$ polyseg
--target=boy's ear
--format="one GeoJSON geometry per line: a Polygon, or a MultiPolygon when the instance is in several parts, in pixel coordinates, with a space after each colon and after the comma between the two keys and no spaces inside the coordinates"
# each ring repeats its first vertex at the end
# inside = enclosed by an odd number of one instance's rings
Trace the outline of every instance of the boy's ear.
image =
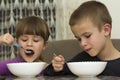
{"type": "Polygon", "coordinates": [[[111,25],[107,23],[105,24],[104,25],[105,36],[106,36],[110,35],[111,31],[111,25]]]}

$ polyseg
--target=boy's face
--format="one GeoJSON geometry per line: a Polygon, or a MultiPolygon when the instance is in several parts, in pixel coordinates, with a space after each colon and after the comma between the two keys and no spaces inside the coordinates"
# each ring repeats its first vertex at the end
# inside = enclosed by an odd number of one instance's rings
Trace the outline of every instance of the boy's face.
{"type": "Polygon", "coordinates": [[[109,32],[104,29],[104,26],[101,27],[103,27],[101,31],[97,29],[99,28],[98,27],[92,23],[89,19],[85,19],[83,20],[80,22],[79,22],[75,25],[71,27],[71,29],[74,35],[79,41],[80,47],[85,51],[91,56],[96,56],[101,53],[102,53],[103,49],[104,50],[106,42],[106,36],[109,36],[109,32]]]}
{"type": "Polygon", "coordinates": [[[44,43],[44,39],[42,37],[35,35],[23,35],[19,37],[18,42],[21,46],[27,50],[29,50],[33,52],[30,54],[26,54],[23,49],[19,49],[19,53],[24,60],[28,62],[32,62],[36,60],[36,58],[37,60],[39,56],[40,57],[42,50],[44,50],[46,46],[44,43]]]}

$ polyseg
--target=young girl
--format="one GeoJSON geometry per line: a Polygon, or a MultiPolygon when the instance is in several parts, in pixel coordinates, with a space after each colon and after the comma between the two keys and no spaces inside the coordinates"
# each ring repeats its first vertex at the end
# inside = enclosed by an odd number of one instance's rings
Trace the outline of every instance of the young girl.
{"type": "MultiPolygon", "coordinates": [[[[88,1],[84,3],[73,12],[70,18],[69,25],[70,23],[71,29],[75,37],[79,42],[80,47],[84,50],[84,51],[75,56],[74,58],[69,61],[73,62],[88,61],[108,61],[108,63],[105,69],[100,75],[111,76],[120,76],[120,52],[116,49],[112,43],[111,39],[110,38],[112,26],[112,20],[110,15],[105,5],[100,2],[93,0],[95,1],[88,1]]],[[[58,56],[53,58],[52,63],[46,70],[46,75],[52,75],[50,76],[61,75],[69,75],[73,73],[68,69],[68,67],[65,63],[64,58],[62,55],[58,55],[58,56]]]]}
{"type": "MultiPolygon", "coordinates": [[[[0,62],[0,75],[5,75],[10,76],[12,75],[9,71],[6,65],[8,63],[26,62],[41,62],[43,61],[41,52],[46,48],[47,42],[50,34],[49,31],[48,26],[44,20],[39,17],[31,16],[24,18],[19,21],[16,26],[16,42],[20,44],[23,48],[29,51],[31,51],[31,53],[27,54],[25,53],[23,49],[20,48],[18,51],[19,53],[19,57],[16,58],[11,60],[3,61],[0,62]]],[[[15,41],[13,37],[8,33],[5,34],[0,37],[0,44],[13,44],[15,41]]],[[[42,75],[41,73],[38,75],[42,75]]]]}

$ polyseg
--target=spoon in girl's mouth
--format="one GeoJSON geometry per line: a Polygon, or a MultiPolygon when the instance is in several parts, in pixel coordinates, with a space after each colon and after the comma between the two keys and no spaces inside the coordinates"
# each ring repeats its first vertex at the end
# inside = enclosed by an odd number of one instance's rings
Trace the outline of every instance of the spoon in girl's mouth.
{"type": "Polygon", "coordinates": [[[27,50],[22,47],[21,45],[16,42],[15,41],[13,45],[15,46],[15,47],[24,49],[24,52],[28,54],[32,53],[32,51],[27,50]]]}

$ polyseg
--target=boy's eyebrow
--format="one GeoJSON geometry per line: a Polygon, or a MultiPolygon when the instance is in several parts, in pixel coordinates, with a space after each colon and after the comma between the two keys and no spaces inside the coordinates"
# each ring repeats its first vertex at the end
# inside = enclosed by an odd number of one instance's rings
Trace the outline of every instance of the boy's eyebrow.
{"type": "MultiPolygon", "coordinates": [[[[92,34],[90,32],[86,32],[80,35],[81,36],[88,34],[92,34]]],[[[74,36],[75,38],[79,38],[79,36],[74,36]]]]}
{"type": "Polygon", "coordinates": [[[86,32],[81,35],[91,34],[91,32],[86,32]]]}

